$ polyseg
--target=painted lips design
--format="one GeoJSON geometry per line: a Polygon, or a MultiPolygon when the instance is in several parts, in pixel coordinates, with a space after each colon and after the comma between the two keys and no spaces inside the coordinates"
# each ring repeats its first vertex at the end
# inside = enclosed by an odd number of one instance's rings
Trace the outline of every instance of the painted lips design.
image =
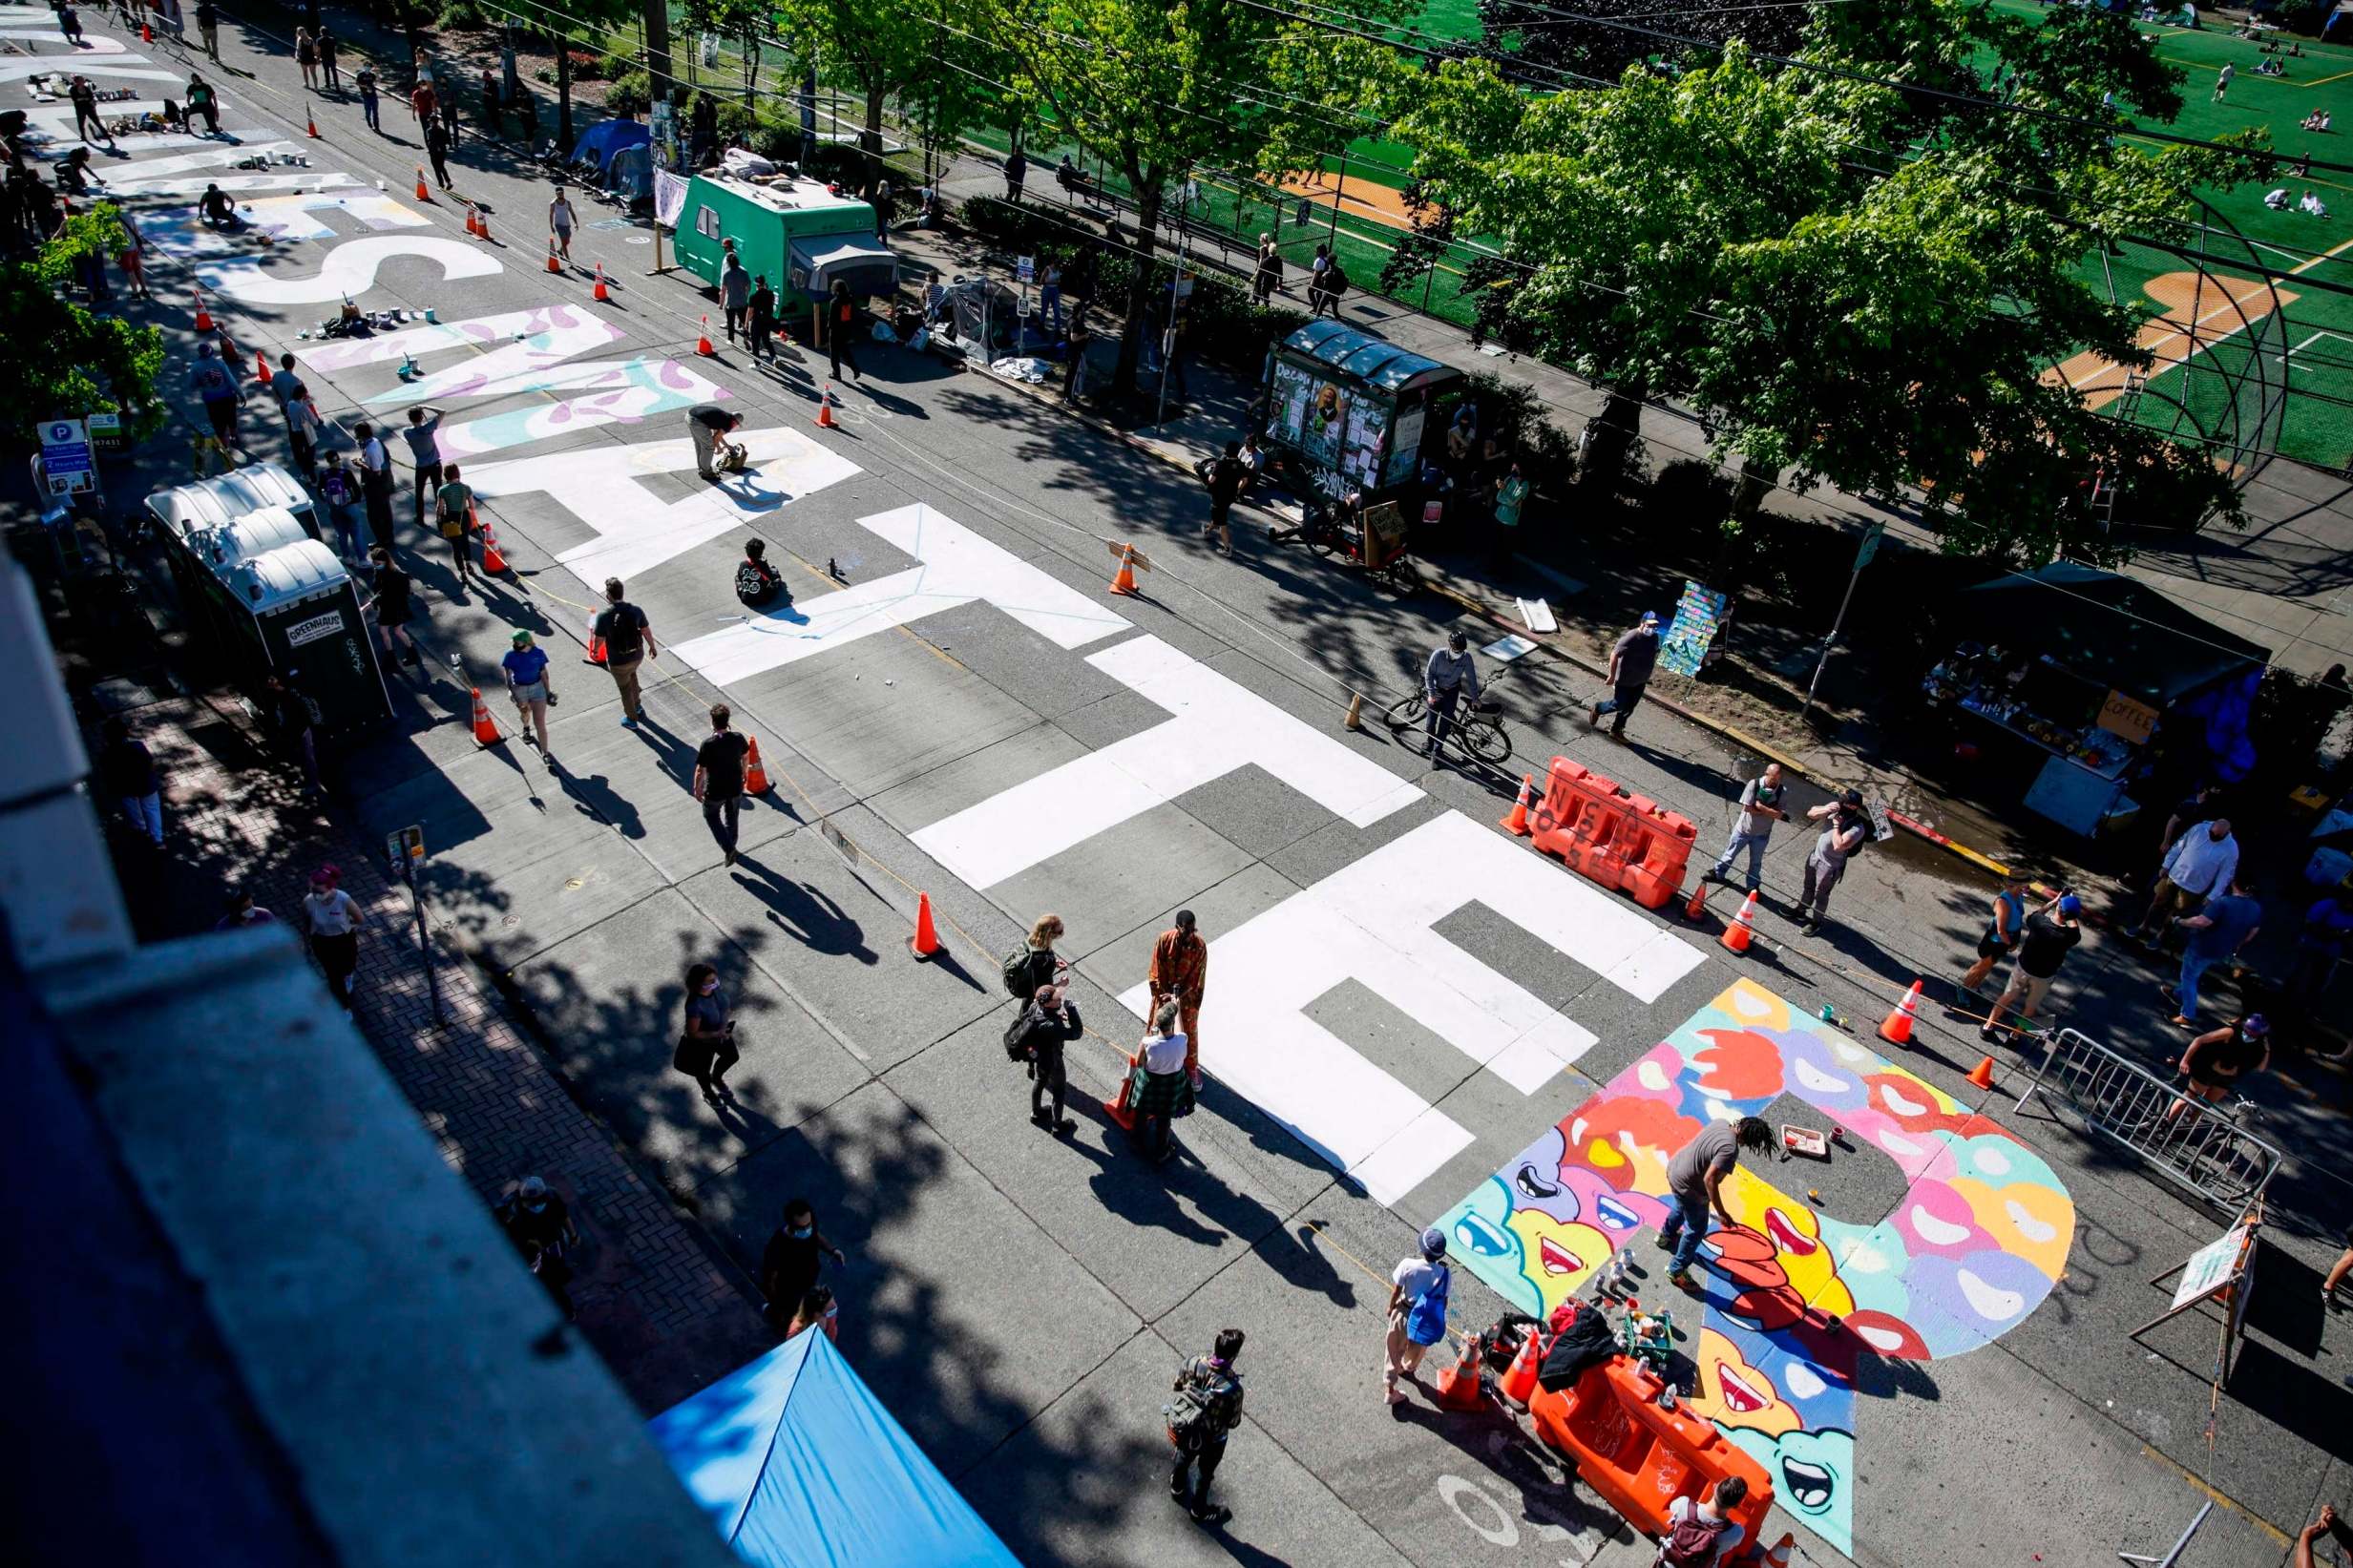
{"type": "Polygon", "coordinates": [[[1716,1365],[1716,1378],[1725,1409],[1735,1413],[1753,1413],[1773,1402],[1771,1396],[1759,1390],[1728,1364],[1719,1360],[1716,1365]]]}
{"type": "Polygon", "coordinates": [[[1547,1238],[1539,1238],[1539,1258],[1542,1265],[1547,1273],[1557,1275],[1575,1272],[1585,1266],[1581,1259],[1547,1238]]]}
{"type": "Polygon", "coordinates": [[[1557,1197],[1561,1190],[1559,1186],[1538,1175],[1536,1167],[1531,1163],[1523,1163],[1516,1174],[1515,1182],[1521,1193],[1533,1200],[1545,1201],[1557,1197]]]}
{"type": "Polygon", "coordinates": [[[1836,1479],[1831,1473],[1821,1467],[1790,1455],[1782,1455],[1781,1464],[1787,1495],[1797,1507],[1817,1511],[1827,1506],[1831,1500],[1836,1479]]]}
{"type": "Polygon", "coordinates": [[[1768,1209],[1765,1218],[1766,1229],[1777,1249],[1795,1257],[1809,1257],[1817,1250],[1819,1244],[1815,1239],[1802,1234],[1784,1212],[1775,1207],[1768,1209]]]}

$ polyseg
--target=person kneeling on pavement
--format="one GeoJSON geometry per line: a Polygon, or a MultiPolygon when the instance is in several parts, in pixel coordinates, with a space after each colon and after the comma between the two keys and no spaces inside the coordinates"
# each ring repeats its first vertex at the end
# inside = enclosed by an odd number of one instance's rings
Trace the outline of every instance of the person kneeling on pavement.
{"type": "Polygon", "coordinates": [[[766,562],[766,543],[757,537],[747,541],[745,548],[745,559],[739,563],[735,577],[735,592],[740,601],[750,608],[763,608],[782,596],[788,600],[781,574],[766,562]]]}
{"type": "Polygon", "coordinates": [[[1067,1092],[1064,1047],[1083,1033],[1077,1005],[1068,1000],[1061,987],[1048,984],[1038,987],[1033,997],[1007,1031],[1004,1039],[1009,1059],[1026,1062],[1033,1081],[1031,1120],[1059,1134],[1072,1132],[1077,1124],[1063,1115],[1067,1092]],[[1045,1107],[1048,1097],[1052,1099],[1051,1115],[1045,1107]]]}
{"type": "Polygon", "coordinates": [[[711,402],[694,406],[688,412],[687,419],[699,476],[708,481],[718,481],[723,467],[728,471],[741,471],[748,457],[744,449],[725,440],[725,436],[743,424],[742,416],[711,402]]]}

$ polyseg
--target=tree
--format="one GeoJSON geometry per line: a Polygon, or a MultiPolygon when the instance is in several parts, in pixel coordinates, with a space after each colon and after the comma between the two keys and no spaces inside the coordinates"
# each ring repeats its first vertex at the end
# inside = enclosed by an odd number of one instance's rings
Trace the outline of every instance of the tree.
{"type": "Polygon", "coordinates": [[[936,31],[930,5],[868,4],[865,0],[783,0],[776,13],[798,52],[815,51],[821,73],[851,84],[863,97],[865,108],[860,142],[868,157],[871,178],[880,178],[883,145],[882,129],[886,99],[930,71],[936,31]]]}
{"type": "Polygon", "coordinates": [[[1652,61],[1707,64],[1723,45],[1738,39],[1758,54],[1790,55],[1803,45],[1812,7],[1801,4],[1759,4],[1744,0],[1726,6],[1662,7],[1657,0],[1569,0],[1559,6],[1544,0],[1478,0],[1481,31],[1477,50],[1509,75],[1539,79],[1548,87],[1564,78],[1605,84],[1618,82],[1628,68],[1652,61]]]}
{"type": "Polygon", "coordinates": [[[772,11],[764,0],[686,0],[683,15],[689,27],[697,31],[732,41],[740,52],[742,102],[748,108],[755,103],[762,54],[761,37],[771,22],[772,11]]]}
{"type": "Polygon", "coordinates": [[[2234,489],[2204,453],[2096,413],[2047,372],[2087,347],[2125,366],[2152,363],[2133,336],[2149,311],[2108,303],[2078,268],[2091,248],[2185,220],[2193,185],[2245,178],[2248,157],[2182,148],[2151,157],[2114,147],[2105,92],[2164,115],[2174,75],[2120,17],[2067,7],[2036,25],[1947,0],[1876,8],[1821,8],[1838,19],[1809,39],[1806,69],[1760,68],[1739,43],[1673,79],[1635,67],[1615,87],[1528,96],[1484,61],[1394,73],[1388,86],[1425,192],[1464,233],[1496,238],[1512,272],[1492,290],[1506,335],[1613,388],[1602,429],[1630,441],[1637,405],[1655,390],[1687,399],[1712,429],[1716,454],[1865,494],[1923,491],[1948,548],[2039,563],[2061,552],[2111,559],[2119,548],[2093,529],[2080,495],[2097,470],[2195,511],[2238,514],[2234,489]],[[2003,68],[2015,112],[1986,106],[1980,56],[2003,68]]]}
{"type": "Polygon", "coordinates": [[[70,217],[32,259],[0,263],[0,312],[12,325],[0,339],[0,384],[19,388],[12,396],[20,412],[32,418],[74,418],[111,409],[120,412],[125,437],[138,440],[159,429],[166,413],[156,386],[166,356],[160,329],[135,325],[117,317],[100,316],[64,297],[62,289],[130,244],[116,205],[102,202],[70,217]]]}

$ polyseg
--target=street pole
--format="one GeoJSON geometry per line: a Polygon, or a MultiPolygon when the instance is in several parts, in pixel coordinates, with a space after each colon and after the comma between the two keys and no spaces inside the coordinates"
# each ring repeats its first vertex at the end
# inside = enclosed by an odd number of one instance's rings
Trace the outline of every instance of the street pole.
{"type": "Polygon", "coordinates": [[[405,855],[402,859],[402,872],[411,893],[415,916],[420,960],[427,979],[432,1016],[435,1026],[443,1025],[446,1021],[438,991],[437,976],[431,957],[428,929],[420,887],[417,881],[413,863],[405,855]]]}
{"type": "Polygon", "coordinates": [[[1328,240],[1336,254],[1336,222],[1344,194],[1348,155],[1344,148],[1341,153],[1328,240]]]}
{"type": "Polygon", "coordinates": [[[1824,643],[1801,710],[1801,720],[1810,717],[1828,659],[1840,632],[1862,571],[1872,560],[1884,532],[1884,525],[1875,522],[1870,527],[1858,550],[1850,579],[1832,628],[1824,643]]]}
{"type": "Polygon", "coordinates": [[[1192,181],[1188,166],[1180,191],[1179,251],[1176,268],[1170,286],[1170,310],[1163,343],[1163,364],[1154,426],[1157,430],[1165,425],[1168,383],[1172,373],[1180,320],[1187,302],[1184,284],[1185,270],[1189,252],[1188,206],[1192,181]]]}

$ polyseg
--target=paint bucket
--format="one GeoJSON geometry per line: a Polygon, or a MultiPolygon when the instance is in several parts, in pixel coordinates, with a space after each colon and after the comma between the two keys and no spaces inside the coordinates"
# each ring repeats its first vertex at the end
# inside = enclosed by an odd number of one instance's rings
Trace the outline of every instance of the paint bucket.
{"type": "Polygon", "coordinates": [[[424,312],[424,320],[430,324],[438,324],[437,312],[435,308],[428,306],[424,312]]]}

